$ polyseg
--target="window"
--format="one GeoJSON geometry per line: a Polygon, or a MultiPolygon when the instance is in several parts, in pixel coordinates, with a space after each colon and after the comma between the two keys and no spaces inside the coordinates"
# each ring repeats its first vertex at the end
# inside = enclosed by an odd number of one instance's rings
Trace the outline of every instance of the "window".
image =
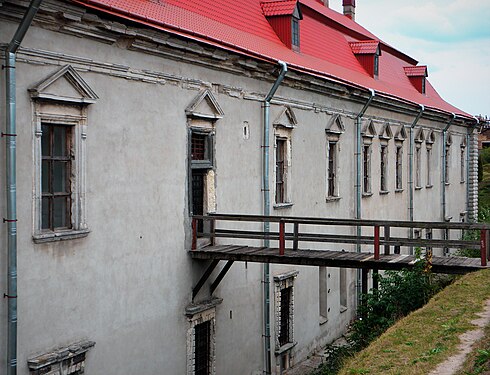
{"type": "Polygon", "coordinates": [[[289,106],[285,106],[280,111],[279,116],[273,121],[274,131],[274,162],[275,166],[274,181],[274,209],[280,209],[287,208],[292,206],[291,199],[291,142],[293,130],[297,124],[297,120],[295,114],[289,106]]]}
{"type": "Polygon", "coordinates": [[[222,299],[214,297],[210,299],[199,303],[192,303],[186,307],[185,314],[188,318],[189,326],[187,330],[187,368],[186,375],[215,375],[216,344],[215,342],[216,320],[216,306],[222,303],[222,299]]]}
{"type": "MultiPolygon", "coordinates": [[[[426,229],[426,238],[427,240],[431,240],[433,238],[432,234],[432,230],[430,229],[426,229]]],[[[432,251],[432,247],[431,246],[427,246],[426,249],[427,252],[432,251]]]]}
{"type": "Polygon", "coordinates": [[[381,192],[388,192],[387,181],[387,145],[381,145],[380,150],[380,188],[381,192]]]}
{"type": "Polygon", "coordinates": [[[348,303],[347,302],[347,269],[343,268],[340,268],[339,270],[340,298],[340,312],[343,312],[347,310],[348,303]]]}
{"type": "Polygon", "coordinates": [[[435,141],[435,136],[433,131],[431,131],[427,137],[426,144],[426,169],[427,174],[426,178],[427,182],[426,187],[430,189],[433,185],[432,184],[432,148],[435,141]]]}
{"type": "Polygon", "coordinates": [[[71,163],[73,155],[72,146],[71,127],[60,125],[42,124],[42,134],[41,138],[42,150],[42,165],[41,176],[42,180],[41,229],[46,230],[69,229],[72,227],[71,218],[71,171],[72,167],[71,163]]]}
{"type": "Polygon", "coordinates": [[[292,287],[288,287],[280,290],[280,313],[279,336],[279,342],[280,346],[285,345],[291,341],[290,334],[291,319],[290,313],[291,305],[292,287]]]}
{"type": "Polygon", "coordinates": [[[294,17],[292,19],[292,45],[295,47],[299,47],[300,43],[299,34],[299,22],[298,18],[294,17]]]}
{"type": "Polygon", "coordinates": [[[298,275],[298,271],[292,271],[287,273],[275,276],[274,275],[275,287],[275,333],[276,355],[283,355],[295,345],[294,338],[294,278],[298,275]]]}
{"type": "Polygon", "coordinates": [[[86,146],[88,115],[88,107],[98,99],[96,95],[81,77],[71,66],[67,65],[58,70],[36,86],[29,89],[34,111],[34,190],[33,241],[39,243],[85,237],[89,232],[86,220],[86,161],[87,157],[86,146]],[[70,97],[63,96],[67,92],[71,92],[70,97]]]}
{"type": "Polygon", "coordinates": [[[396,166],[395,173],[396,171],[396,182],[395,180],[396,185],[395,188],[399,191],[403,189],[403,150],[402,146],[397,146],[396,149],[396,158],[395,162],[396,166]]]}
{"type": "Polygon", "coordinates": [[[211,324],[209,320],[204,322],[196,325],[194,329],[195,330],[194,343],[195,375],[209,375],[210,355],[210,338],[211,324]]]}
{"type": "Polygon", "coordinates": [[[336,174],[337,170],[337,142],[328,142],[327,159],[327,197],[334,197],[338,196],[337,189],[336,190],[337,184],[337,178],[336,174]]]}
{"type": "Polygon", "coordinates": [[[286,195],[287,173],[287,139],[280,138],[276,138],[276,178],[275,201],[277,203],[287,203],[286,195]]]}
{"type": "Polygon", "coordinates": [[[426,79],[427,78],[423,77],[420,79],[422,80],[421,85],[421,93],[424,94],[426,93],[426,79]]]}
{"type": "Polygon", "coordinates": [[[463,183],[465,182],[466,178],[466,170],[465,166],[466,162],[465,163],[466,155],[466,140],[464,139],[460,147],[460,182],[463,183]]]}
{"type": "Polygon", "coordinates": [[[374,55],[374,64],[373,71],[374,77],[378,77],[379,73],[379,52],[376,52],[374,55]]]}
{"type": "Polygon", "coordinates": [[[449,184],[450,182],[449,176],[450,162],[450,144],[446,144],[444,152],[445,154],[445,161],[444,170],[445,180],[444,178],[445,184],[449,184]]]}
{"type": "Polygon", "coordinates": [[[371,145],[363,145],[363,155],[362,153],[363,161],[363,193],[366,194],[370,194],[371,192],[371,145]]]}
{"type": "Polygon", "coordinates": [[[320,324],[325,323],[328,319],[328,314],[330,310],[328,303],[328,295],[330,292],[328,279],[330,278],[327,267],[319,267],[319,306],[320,324]]]}
{"type": "Polygon", "coordinates": [[[415,188],[421,189],[421,149],[420,144],[417,144],[415,148],[415,188]]]}

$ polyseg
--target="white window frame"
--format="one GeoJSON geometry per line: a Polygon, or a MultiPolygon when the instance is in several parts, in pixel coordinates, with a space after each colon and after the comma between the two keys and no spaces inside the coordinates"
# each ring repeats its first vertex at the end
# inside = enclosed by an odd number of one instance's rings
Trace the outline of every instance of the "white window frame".
{"type": "Polygon", "coordinates": [[[426,144],[426,169],[427,167],[426,176],[426,188],[431,188],[433,187],[432,178],[432,166],[433,162],[432,158],[433,158],[432,152],[433,146],[435,139],[434,133],[432,130],[427,137],[426,144]]]}
{"type": "Polygon", "coordinates": [[[403,191],[403,143],[401,142],[396,142],[395,159],[395,192],[399,192],[403,191]]]}
{"type": "Polygon", "coordinates": [[[274,276],[275,288],[274,298],[275,302],[275,348],[276,346],[275,354],[280,355],[292,349],[297,344],[294,340],[294,283],[295,279],[299,273],[298,271],[292,271],[287,273],[274,276]],[[281,291],[287,288],[291,288],[291,292],[288,316],[289,314],[289,324],[288,343],[281,346],[279,341],[281,321],[281,291]]]}

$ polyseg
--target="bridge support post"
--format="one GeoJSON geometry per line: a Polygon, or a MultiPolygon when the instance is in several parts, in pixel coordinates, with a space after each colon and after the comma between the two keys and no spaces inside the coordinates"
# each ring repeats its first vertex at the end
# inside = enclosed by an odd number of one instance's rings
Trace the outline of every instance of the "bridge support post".
{"type": "Polygon", "coordinates": [[[285,222],[281,220],[279,224],[279,253],[280,255],[284,255],[285,247],[285,222]]]}
{"type": "Polygon", "coordinates": [[[480,240],[481,260],[481,266],[486,266],[487,264],[487,230],[483,229],[482,228],[480,235],[480,240]]]}

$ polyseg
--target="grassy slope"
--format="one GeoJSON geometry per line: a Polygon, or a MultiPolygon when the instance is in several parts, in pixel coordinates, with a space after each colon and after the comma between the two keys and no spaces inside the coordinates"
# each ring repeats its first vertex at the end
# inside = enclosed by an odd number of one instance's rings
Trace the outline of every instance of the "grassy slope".
{"type": "Polygon", "coordinates": [[[441,362],[454,353],[459,342],[458,336],[462,333],[473,328],[470,322],[476,318],[476,313],[482,311],[484,302],[490,298],[490,270],[484,270],[464,276],[432,298],[427,305],[399,321],[384,334],[354,358],[347,362],[340,374],[398,374],[402,375],[427,374],[441,362]]]}

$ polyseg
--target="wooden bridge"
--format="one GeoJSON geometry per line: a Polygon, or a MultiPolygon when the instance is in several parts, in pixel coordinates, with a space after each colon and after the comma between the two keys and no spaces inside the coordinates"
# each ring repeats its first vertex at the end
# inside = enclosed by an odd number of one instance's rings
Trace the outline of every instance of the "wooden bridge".
{"type": "Polygon", "coordinates": [[[367,271],[372,270],[397,270],[413,267],[418,259],[413,253],[414,248],[424,249],[424,255],[433,273],[462,274],[487,267],[489,230],[490,225],[475,223],[421,222],[315,218],[295,217],[214,214],[193,217],[193,233],[191,258],[213,260],[192,292],[195,296],[221,260],[228,261],[211,285],[211,294],[235,261],[349,268],[362,269],[363,289],[367,290],[367,271]],[[480,258],[470,258],[454,256],[432,256],[433,250],[439,248],[444,254],[459,249],[479,249],[480,258]],[[467,240],[461,239],[464,232],[477,232],[476,240],[467,240]],[[228,245],[215,243],[217,238],[227,238],[228,245]],[[427,238],[421,238],[413,233],[424,230],[427,238]],[[255,243],[243,245],[244,240],[255,240],[255,243]],[[257,246],[257,240],[265,241],[265,246],[257,246]],[[339,246],[350,248],[351,252],[344,249],[333,250],[339,246]],[[440,238],[434,238],[435,231],[440,231],[440,238]],[[205,238],[204,246],[198,244],[205,238]]]}

